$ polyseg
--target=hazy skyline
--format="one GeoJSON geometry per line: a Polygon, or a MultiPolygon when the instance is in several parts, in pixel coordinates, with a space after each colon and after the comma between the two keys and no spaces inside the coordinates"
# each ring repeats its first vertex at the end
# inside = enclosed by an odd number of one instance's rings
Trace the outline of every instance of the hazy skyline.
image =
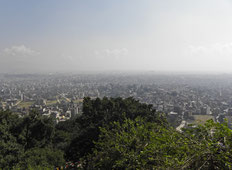
{"type": "Polygon", "coordinates": [[[81,70],[88,71],[96,70],[103,71],[114,70],[175,71],[232,72],[232,22],[231,18],[232,14],[232,1],[228,0],[153,0],[87,0],[83,1],[79,0],[71,0],[67,1],[61,0],[42,0],[38,1],[32,0],[0,0],[0,73],[7,72],[26,72],[49,71],[77,71],[81,70]]]}

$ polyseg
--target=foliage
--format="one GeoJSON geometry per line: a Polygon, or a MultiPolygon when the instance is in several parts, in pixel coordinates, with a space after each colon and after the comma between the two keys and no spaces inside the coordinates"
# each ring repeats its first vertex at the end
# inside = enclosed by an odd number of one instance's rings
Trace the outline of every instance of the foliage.
{"type": "Polygon", "coordinates": [[[190,168],[199,167],[203,169],[231,169],[232,167],[232,130],[228,128],[228,126],[227,122],[221,123],[223,124],[213,122],[213,120],[209,120],[204,124],[206,125],[200,125],[190,128],[184,129],[184,135],[186,135],[190,141],[195,141],[194,150],[194,151],[185,166],[190,168]]]}
{"type": "Polygon", "coordinates": [[[18,142],[19,143],[24,146],[24,150],[26,151],[29,149],[36,147],[44,148],[45,147],[51,146],[53,137],[54,137],[55,127],[54,122],[51,118],[44,116],[41,115],[35,112],[33,112],[26,116],[24,117],[19,124],[15,132],[15,136],[17,136],[18,142]]]}
{"type": "Polygon", "coordinates": [[[77,124],[80,130],[73,136],[77,136],[72,139],[72,141],[67,152],[66,152],[68,159],[72,160],[76,160],[92,152],[92,148],[96,145],[92,141],[97,141],[100,132],[99,127],[103,127],[110,124],[112,122],[117,121],[122,122],[126,118],[134,119],[139,116],[148,118],[149,121],[156,121],[160,123],[165,122],[161,118],[152,107],[152,105],[143,104],[136,100],[132,98],[128,98],[124,99],[120,98],[108,98],[104,97],[103,99],[96,98],[94,101],[89,98],[84,98],[83,107],[83,112],[82,116],[76,119],[77,124]]]}
{"type": "Polygon", "coordinates": [[[20,169],[27,169],[31,168],[36,169],[37,167],[41,167],[51,169],[53,169],[55,165],[60,165],[64,164],[63,155],[63,153],[62,152],[58,150],[54,150],[50,148],[33,148],[24,153],[20,161],[17,165],[16,167],[20,167],[20,169]]]}
{"type": "Polygon", "coordinates": [[[178,132],[174,129],[170,127],[160,125],[156,123],[148,122],[146,119],[138,118],[136,120],[126,119],[123,123],[115,122],[113,124],[114,128],[110,130],[108,127],[101,129],[99,140],[95,143],[96,145],[93,154],[89,155],[87,167],[91,169],[170,169],[231,169],[232,160],[231,153],[231,137],[232,133],[226,124],[215,123],[211,120],[204,125],[201,125],[196,127],[186,128],[183,133],[178,132]]]}
{"type": "Polygon", "coordinates": [[[211,120],[207,121],[204,125],[191,125],[179,132],[168,123],[162,114],[156,112],[151,105],[143,104],[132,98],[105,98],[101,99],[95,99],[85,98],[83,105],[83,114],[75,119],[60,123],[56,125],[54,120],[48,117],[43,116],[35,112],[33,112],[26,116],[20,117],[8,111],[0,111],[0,169],[52,169],[56,166],[65,165],[65,161],[72,165],[82,167],[86,169],[207,169],[211,170],[216,169],[232,169],[232,131],[228,127],[227,123],[216,123],[211,120]]]}
{"type": "Polygon", "coordinates": [[[71,119],[64,122],[60,122],[56,125],[55,134],[53,140],[53,146],[58,149],[60,150],[67,151],[72,139],[76,136],[75,135],[79,130],[77,125],[76,124],[75,120],[71,119]]]}
{"type": "Polygon", "coordinates": [[[64,163],[63,152],[56,149],[52,149],[52,141],[54,137],[55,131],[55,125],[53,120],[47,117],[42,116],[37,113],[33,112],[27,116],[21,118],[14,114],[8,111],[1,111],[0,114],[0,169],[11,169],[14,167],[17,169],[26,169],[30,167],[53,167],[54,165],[64,163]]]}
{"type": "Polygon", "coordinates": [[[123,123],[117,122],[112,123],[113,129],[110,130],[109,127],[101,128],[101,132],[100,136],[93,153],[89,158],[88,163],[89,161],[88,168],[91,169],[98,169],[96,168],[105,169],[121,169],[125,168],[132,169],[139,169],[143,168],[147,169],[155,167],[158,167],[164,163],[166,159],[162,159],[165,157],[165,150],[168,150],[167,147],[170,149],[170,144],[169,146],[164,145],[170,134],[168,130],[163,126],[156,123],[148,122],[139,117],[134,120],[128,119],[126,118],[123,123]]]}
{"type": "Polygon", "coordinates": [[[17,127],[17,124],[18,116],[15,115],[8,111],[4,112],[0,112],[0,169],[3,168],[9,168],[17,163],[22,152],[22,146],[20,146],[17,142],[17,138],[12,134],[13,130],[17,127]]]}

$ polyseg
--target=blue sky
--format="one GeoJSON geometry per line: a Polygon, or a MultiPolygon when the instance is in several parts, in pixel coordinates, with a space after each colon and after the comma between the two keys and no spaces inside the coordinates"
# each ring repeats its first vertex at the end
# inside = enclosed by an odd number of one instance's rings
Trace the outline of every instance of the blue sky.
{"type": "Polygon", "coordinates": [[[50,37],[54,36],[57,37],[72,38],[73,35],[79,37],[108,35],[112,35],[116,36],[130,33],[133,28],[139,29],[147,17],[145,11],[150,3],[141,3],[138,1],[117,1],[101,0],[97,1],[93,0],[89,1],[72,0],[68,1],[60,0],[48,0],[50,1],[43,0],[39,1],[33,0],[22,0],[18,1],[14,0],[6,0],[1,3],[0,9],[1,29],[2,29],[1,36],[10,40],[20,41],[23,39],[27,39],[25,35],[31,39],[39,37],[50,37]]]}
{"type": "Polygon", "coordinates": [[[62,71],[95,70],[146,70],[169,71],[206,71],[231,72],[232,56],[232,22],[231,18],[232,14],[232,6],[230,0],[155,0],[67,0],[0,0],[0,58],[2,62],[0,64],[0,72],[62,71]]]}

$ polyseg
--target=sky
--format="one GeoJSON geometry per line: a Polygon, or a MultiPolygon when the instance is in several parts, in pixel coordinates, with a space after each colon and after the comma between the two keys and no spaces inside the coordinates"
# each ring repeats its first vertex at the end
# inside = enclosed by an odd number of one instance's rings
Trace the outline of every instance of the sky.
{"type": "Polygon", "coordinates": [[[232,72],[232,0],[110,0],[34,0],[0,0],[0,73],[17,73],[63,71],[112,71],[116,70],[123,71],[176,71],[189,72],[193,71],[200,72],[232,72]]]}

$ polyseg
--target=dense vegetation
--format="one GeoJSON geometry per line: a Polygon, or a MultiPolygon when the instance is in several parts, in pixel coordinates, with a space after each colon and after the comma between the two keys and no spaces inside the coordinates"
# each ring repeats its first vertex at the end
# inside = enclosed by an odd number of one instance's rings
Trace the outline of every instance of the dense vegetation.
{"type": "Polygon", "coordinates": [[[152,109],[152,105],[143,104],[132,98],[123,99],[121,98],[111,98],[95,99],[85,98],[83,104],[83,114],[74,119],[56,124],[52,118],[46,117],[34,112],[24,117],[20,117],[8,111],[0,111],[0,169],[52,169],[57,166],[64,166],[67,161],[79,168],[90,169],[232,169],[232,131],[228,128],[227,124],[220,124],[209,120],[205,125],[191,126],[179,132],[168,123],[163,115],[152,109]]]}

